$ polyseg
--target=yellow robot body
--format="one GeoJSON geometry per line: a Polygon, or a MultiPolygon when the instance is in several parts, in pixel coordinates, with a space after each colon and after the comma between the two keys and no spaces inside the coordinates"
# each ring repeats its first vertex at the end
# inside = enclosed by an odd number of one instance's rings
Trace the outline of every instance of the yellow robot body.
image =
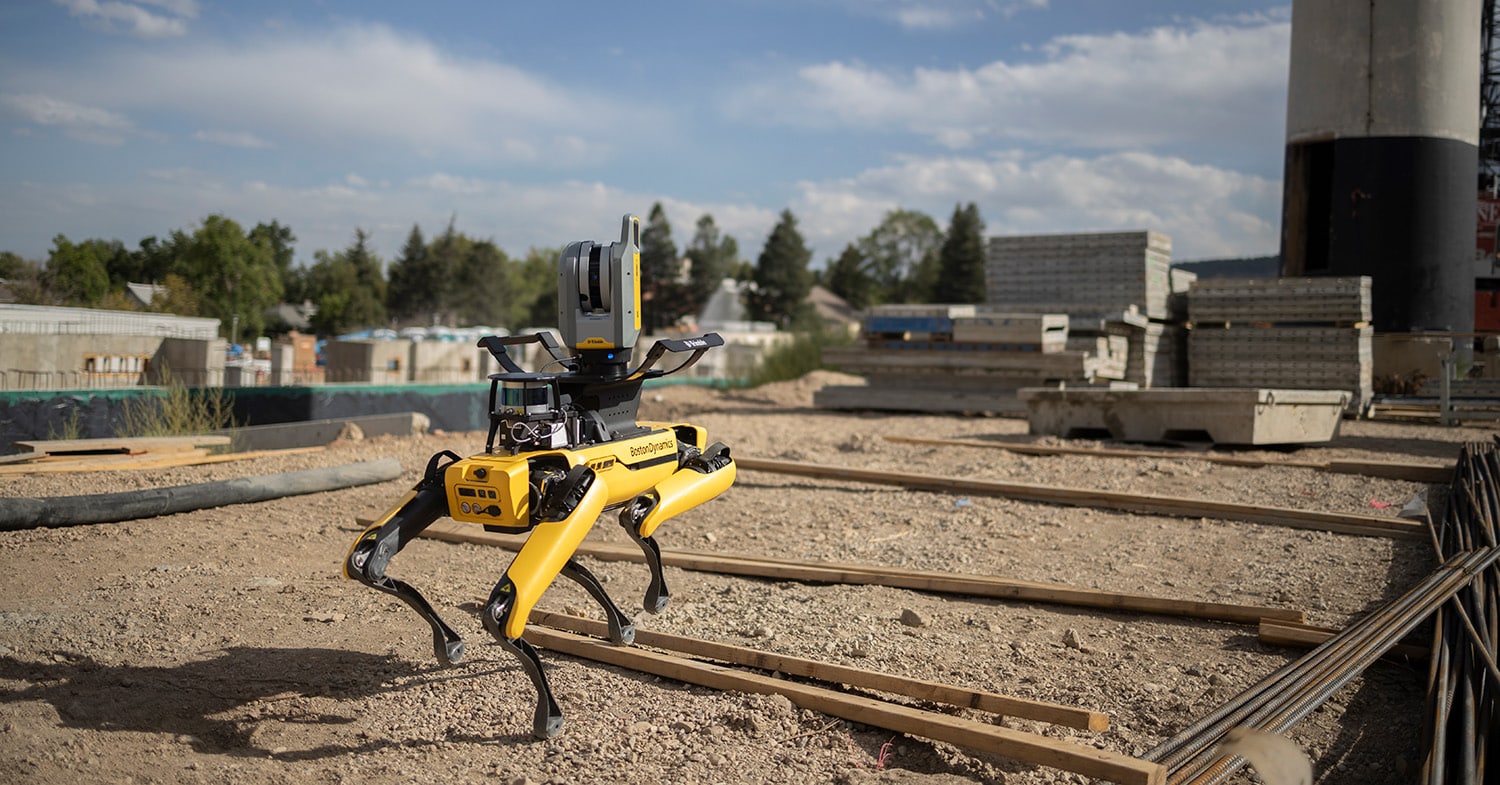
{"type": "MultiPolygon", "coordinates": [[[[615,507],[653,489],[679,471],[677,456],[680,438],[686,432],[693,435],[692,447],[706,448],[704,430],[695,426],[672,426],[661,423],[641,423],[650,429],[639,436],[580,448],[547,450],[513,455],[499,454],[476,455],[450,464],[444,471],[449,513],[453,521],[524,531],[535,525],[530,507],[529,480],[532,465],[539,463],[554,463],[560,467],[589,466],[608,490],[603,508],[615,507]]],[[[714,493],[697,504],[719,494],[714,493]]]]}
{"type": "Polygon", "coordinates": [[[627,644],[634,640],[634,624],[574,554],[604,510],[618,508],[620,525],[641,548],[651,575],[641,607],[658,613],[668,602],[661,552],[652,535],[661,523],[715,498],[730,487],[737,473],[727,445],[709,442],[704,428],[687,424],[635,420],[641,387],[646,381],[691,367],[706,351],[724,344],[719,335],[657,340],[633,371],[629,366],[641,326],[639,286],[639,218],[628,214],[622,221],[620,242],[608,246],[585,241],[568,245],[559,258],[559,327],[570,354],[547,332],[521,336],[486,336],[478,341],[501,365],[502,372],[490,375],[490,427],[483,453],[463,458],[447,449],[431,457],[422,479],[374,524],[364,529],[345,556],[343,575],[404,601],[432,627],[434,653],[443,664],[460,661],[465,643],[415,587],[386,573],[391,559],[439,517],[525,537],[516,555],[495,586],[479,615],[484,628],[520,661],[538,692],[532,735],[546,739],[558,733],[563,720],[535,649],[522,637],[532,608],[556,578],[562,575],[582,586],[604,609],[612,642],[627,644]],[[552,359],[538,371],[526,372],[508,353],[507,346],[539,342],[552,359]],[[687,356],[670,370],[657,369],[656,362],[669,353],[687,356]]]}

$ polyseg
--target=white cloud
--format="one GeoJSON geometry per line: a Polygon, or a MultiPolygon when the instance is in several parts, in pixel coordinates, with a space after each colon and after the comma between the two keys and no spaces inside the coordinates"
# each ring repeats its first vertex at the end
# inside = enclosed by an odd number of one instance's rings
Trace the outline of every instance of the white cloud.
{"type": "Polygon", "coordinates": [[[1002,18],[1009,18],[1022,11],[1043,10],[1048,8],[1050,0],[877,0],[833,0],[853,15],[879,18],[894,23],[904,29],[915,31],[944,31],[979,22],[992,15],[1002,18]]]}
{"type": "Polygon", "coordinates": [[[620,140],[671,124],[647,106],[574,90],[500,61],[458,57],[419,37],[402,34],[382,25],[361,25],[319,34],[266,33],[238,42],[189,43],[166,50],[116,50],[107,61],[44,76],[57,94],[142,115],[164,112],[179,115],[201,128],[233,128],[242,140],[276,138],[283,147],[306,143],[347,151],[382,144],[395,146],[386,153],[441,159],[460,155],[475,163],[517,162],[559,167],[595,164],[611,156],[620,140]]]}
{"type": "Polygon", "coordinates": [[[271,147],[272,145],[251,132],[243,131],[201,130],[193,133],[193,138],[198,141],[225,146],[248,149],[265,149],[271,147]]]}
{"type": "Polygon", "coordinates": [[[845,242],[869,231],[887,211],[898,207],[924,211],[945,225],[956,203],[976,202],[990,235],[1147,229],[1165,232],[1174,238],[1174,258],[1188,259],[1275,252],[1279,242],[1280,184],[1259,177],[1144,152],[1114,152],[1087,158],[1013,151],[980,157],[912,157],[847,178],[799,184],[800,195],[792,204],[810,245],[816,246],[818,261],[837,254],[845,242]]]}
{"type": "Polygon", "coordinates": [[[181,36],[187,32],[188,21],[196,17],[198,12],[196,0],[140,0],[136,3],[115,0],[52,0],[58,5],[66,9],[72,17],[85,19],[108,32],[123,32],[140,37],[151,38],[181,36]],[[152,6],[164,10],[165,14],[155,13],[144,6],[152,6]]]}
{"type": "Polygon", "coordinates": [[[45,95],[34,94],[0,94],[0,107],[30,123],[59,128],[70,137],[95,144],[121,144],[135,129],[130,119],[122,114],[98,107],[85,105],[45,95]]]}
{"type": "Polygon", "coordinates": [[[903,28],[912,29],[950,29],[958,25],[964,17],[953,9],[924,6],[909,6],[896,10],[896,20],[903,28]]]}
{"type": "Polygon", "coordinates": [[[1259,18],[1218,22],[1194,22],[1133,33],[1058,36],[1045,45],[1037,62],[994,61],[974,68],[889,70],[852,60],[810,64],[778,79],[746,88],[727,99],[729,114],[747,121],[826,128],[913,132],[955,149],[995,140],[1019,140],[1090,149],[1124,149],[1186,142],[1212,146],[1236,146],[1282,136],[1290,24],[1283,19],[1259,18]]]}

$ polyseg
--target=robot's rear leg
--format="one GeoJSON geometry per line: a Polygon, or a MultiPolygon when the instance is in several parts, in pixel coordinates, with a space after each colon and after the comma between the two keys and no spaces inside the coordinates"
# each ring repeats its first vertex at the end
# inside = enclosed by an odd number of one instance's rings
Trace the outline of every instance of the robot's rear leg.
{"type": "Polygon", "coordinates": [[[561,569],[561,574],[569,578],[583,587],[603,608],[607,618],[610,641],[617,644],[632,644],[635,636],[635,627],[632,621],[606,592],[595,575],[574,559],[570,558],[561,569]]]}
{"type": "Polygon", "coordinates": [[[433,635],[434,654],[441,663],[448,665],[461,661],[464,651],[464,644],[459,634],[446,623],[417,589],[403,581],[389,577],[386,573],[390,560],[412,539],[439,517],[447,515],[447,504],[439,459],[447,455],[456,460],[456,455],[445,451],[434,456],[429,463],[425,477],[380,523],[364,531],[348,553],[344,567],[346,577],[399,598],[414,610],[430,625],[433,635]]]}

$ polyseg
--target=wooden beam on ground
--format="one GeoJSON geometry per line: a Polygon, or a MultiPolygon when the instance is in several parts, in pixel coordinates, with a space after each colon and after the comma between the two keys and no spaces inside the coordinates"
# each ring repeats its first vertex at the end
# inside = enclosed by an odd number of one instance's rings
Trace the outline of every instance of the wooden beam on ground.
{"type": "Polygon", "coordinates": [[[1166,767],[1122,754],[968,719],[935,713],[723,666],[696,661],[639,648],[613,646],[597,640],[535,626],[525,633],[528,641],[543,648],[706,687],[758,694],[780,694],[798,706],[831,716],[1018,760],[1126,785],[1161,785],[1166,779],[1166,767]]]}
{"type": "Polygon", "coordinates": [[[861,469],[849,467],[745,457],[736,457],[738,469],[805,476],[816,478],[902,486],[914,489],[996,496],[1026,501],[1192,518],[1217,518],[1365,536],[1415,538],[1427,538],[1425,525],[1396,518],[1344,513],[1334,513],[1147,494],[1138,494],[1056,486],[861,469]]]}
{"type": "MultiPolygon", "coordinates": [[[[682,636],[636,629],[634,643],[696,657],[706,657],[729,663],[966,708],[971,708],[1084,730],[1103,731],[1109,728],[1108,716],[1101,712],[1020,698],[808,659],[682,636]]],[[[532,611],[531,622],[595,637],[605,636],[608,628],[603,622],[544,611],[532,611]]]]}
{"type": "Polygon", "coordinates": [[[1336,460],[1327,461],[1270,460],[1227,455],[1102,448],[1094,449],[1078,447],[998,442],[969,439],[941,439],[889,435],[884,438],[889,441],[908,444],[998,449],[1019,454],[1048,456],[1067,455],[1113,458],[1140,458],[1202,461],[1222,465],[1258,468],[1268,466],[1302,468],[1331,473],[1348,474],[1427,483],[1448,483],[1452,478],[1454,467],[1452,463],[1438,465],[1401,462],[1336,460]]]}
{"type": "MultiPolygon", "coordinates": [[[[1254,625],[1264,617],[1300,622],[1306,621],[1301,610],[1182,600],[1105,591],[1058,584],[1015,580],[995,577],[861,565],[795,561],[673,550],[662,550],[663,564],[689,570],[772,579],[834,584],[877,585],[923,591],[1121,611],[1150,613],[1254,625]]],[[[422,536],[443,540],[497,546],[515,551],[524,542],[523,538],[484,531],[480,526],[443,520],[430,525],[422,536]]],[[[643,554],[636,547],[585,542],[575,553],[607,561],[645,562],[643,554]]]]}
{"type": "MultiPolygon", "coordinates": [[[[1302,648],[1314,648],[1338,633],[1336,629],[1269,619],[1264,619],[1259,623],[1258,638],[1262,644],[1302,648]]],[[[1410,643],[1398,643],[1387,653],[1386,657],[1394,657],[1401,660],[1424,661],[1430,657],[1430,648],[1410,643]]]]}

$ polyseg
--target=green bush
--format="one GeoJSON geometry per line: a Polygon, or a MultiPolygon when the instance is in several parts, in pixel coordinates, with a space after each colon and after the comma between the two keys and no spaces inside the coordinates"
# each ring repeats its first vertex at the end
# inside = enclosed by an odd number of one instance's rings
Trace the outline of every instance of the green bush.
{"type": "Polygon", "coordinates": [[[127,437],[153,437],[203,434],[232,426],[232,397],[221,388],[190,389],[165,371],[163,393],[158,396],[144,396],[125,402],[119,435],[127,437]]]}
{"type": "Polygon", "coordinates": [[[852,337],[835,333],[822,329],[795,332],[792,340],[767,351],[761,358],[749,377],[749,385],[753,387],[774,382],[797,379],[814,370],[832,368],[822,363],[822,352],[825,347],[852,344],[852,337]]]}

